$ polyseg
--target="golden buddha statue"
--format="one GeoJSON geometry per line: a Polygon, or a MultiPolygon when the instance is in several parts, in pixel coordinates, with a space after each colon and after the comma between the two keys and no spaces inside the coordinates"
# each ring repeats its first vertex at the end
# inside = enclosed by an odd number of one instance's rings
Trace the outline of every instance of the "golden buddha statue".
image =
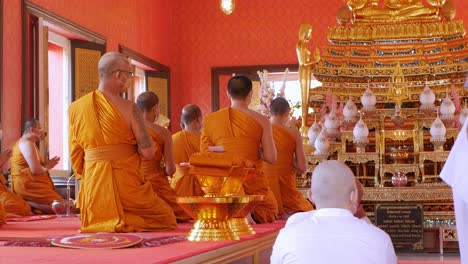
{"type": "Polygon", "coordinates": [[[404,100],[408,98],[408,89],[407,85],[402,68],[401,67],[400,63],[398,63],[395,68],[395,70],[391,78],[392,80],[393,85],[390,89],[389,93],[389,97],[397,103],[396,106],[401,106],[402,100],[404,100]]]}
{"type": "Polygon", "coordinates": [[[302,110],[302,122],[301,133],[303,137],[307,138],[307,129],[306,125],[308,109],[309,95],[309,90],[311,87],[311,78],[312,70],[314,66],[320,59],[320,54],[318,49],[315,50],[314,56],[312,59],[311,53],[308,48],[307,45],[311,38],[312,34],[312,26],[309,24],[301,24],[299,31],[299,39],[297,44],[296,49],[299,65],[299,70],[298,70],[300,86],[301,86],[302,110]]]}
{"type": "Polygon", "coordinates": [[[426,0],[430,6],[425,6],[422,0],[384,0],[384,6],[379,9],[379,0],[346,0],[346,3],[353,13],[354,22],[373,23],[377,23],[393,21],[393,22],[410,21],[440,21],[439,9],[444,5],[446,0],[426,0]]]}

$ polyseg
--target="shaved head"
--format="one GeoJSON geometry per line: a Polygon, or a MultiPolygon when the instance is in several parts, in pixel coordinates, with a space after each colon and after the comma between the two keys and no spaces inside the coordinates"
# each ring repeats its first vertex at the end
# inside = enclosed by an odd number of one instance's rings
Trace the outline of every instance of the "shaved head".
{"type": "Polygon", "coordinates": [[[181,125],[182,129],[185,129],[191,122],[199,120],[202,116],[202,113],[200,109],[197,105],[193,104],[188,104],[183,107],[181,115],[181,125]]]}
{"type": "Polygon", "coordinates": [[[121,53],[117,52],[109,52],[101,56],[101,57],[98,64],[99,79],[104,79],[108,77],[111,73],[119,69],[127,70],[128,66],[130,63],[126,56],[121,53]]]}
{"type": "Polygon", "coordinates": [[[355,196],[354,199],[357,200],[356,183],[353,172],[344,163],[334,160],[328,160],[320,163],[314,170],[312,175],[311,190],[312,199],[318,209],[321,208],[347,208],[351,209],[350,205],[355,202],[352,197],[355,196]]]}
{"type": "Polygon", "coordinates": [[[155,105],[159,104],[159,99],[157,95],[155,93],[151,91],[147,91],[140,94],[137,98],[136,103],[143,113],[150,112],[155,105]]]}

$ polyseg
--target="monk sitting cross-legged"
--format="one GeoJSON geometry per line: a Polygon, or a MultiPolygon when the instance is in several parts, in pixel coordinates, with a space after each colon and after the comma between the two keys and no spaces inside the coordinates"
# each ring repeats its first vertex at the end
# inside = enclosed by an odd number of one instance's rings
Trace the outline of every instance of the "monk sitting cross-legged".
{"type": "Polygon", "coordinates": [[[264,198],[251,213],[253,219],[258,223],[266,223],[273,222],[277,217],[278,209],[276,201],[273,194],[268,185],[267,181],[261,172],[262,160],[269,162],[275,162],[277,154],[273,139],[271,125],[268,118],[248,108],[250,102],[252,97],[252,83],[250,79],[244,76],[237,75],[231,78],[228,83],[228,91],[231,101],[231,107],[224,108],[205,117],[204,124],[205,126],[202,132],[201,139],[201,152],[209,151],[209,148],[221,150],[231,154],[236,157],[240,158],[255,164],[255,170],[247,176],[247,178],[243,184],[243,191],[249,195],[264,195],[264,198]]]}
{"type": "Polygon", "coordinates": [[[263,167],[263,171],[275,196],[278,206],[279,215],[285,218],[292,214],[299,212],[309,211],[313,209],[312,204],[296,189],[296,170],[303,174],[306,169],[306,160],[301,136],[298,130],[294,127],[288,127],[286,124],[290,117],[290,106],[287,100],[281,97],[273,99],[270,106],[270,111],[271,115],[270,120],[272,124],[273,136],[278,154],[277,162],[271,163],[264,162],[263,167]]]}
{"type": "Polygon", "coordinates": [[[155,149],[145,127],[142,113],[136,104],[121,97],[120,94],[126,91],[130,84],[133,74],[130,62],[124,55],[116,52],[108,52],[101,57],[98,64],[99,76],[99,89],[85,95],[73,103],[69,109],[69,144],[72,166],[77,178],[81,179],[81,185],[78,197],[77,204],[81,212],[81,232],[131,232],[169,230],[177,227],[176,219],[172,210],[163,200],[154,193],[151,183],[145,180],[142,172],[140,155],[147,159],[152,159],[155,154],[155,149]]]}
{"type": "Polygon", "coordinates": [[[154,123],[155,119],[159,116],[159,99],[157,95],[152,92],[144,92],[137,97],[137,104],[143,113],[147,130],[152,140],[156,150],[155,155],[152,159],[143,159],[142,162],[145,179],[151,182],[154,192],[166,202],[172,209],[178,221],[185,221],[190,220],[191,217],[184,212],[181,207],[177,204],[176,199],[177,195],[170,185],[167,177],[172,175],[175,171],[175,168],[173,154],[173,146],[171,134],[167,129],[154,123]],[[165,167],[160,166],[164,159],[165,167]]]}
{"type": "Polygon", "coordinates": [[[19,195],[33,207],[45,213],[54,213],[51,206],[54,201],[62,202],[63,206],[65,204],[61,195],[56,192],[48,171],[58,164],[59,158],[55,157],[45,162],[41,158],[37,144],[40,140],[44,138],[45,134],[41,127],[40,123],[34,119],[28,119],[24,125],[24,131],[22,137],[13,145],[11,160],[11,185],[12,191],[19,195]]]}
{"type": "Polygon", "coordinates": [[[203,196],[204,194],[199,183],[193,176],[188,173],[188,166],[180,165],[188,162],[192,154],[200,152],[200,140],[201,130],[203,126],[203,119],[201,109],[196,105],[190,104],[183,107],[181,117],[181,126],[183,130],[172,135],[174,150],[174,160],[176,167],[176,171],[171,182],[171,186],[176,192],[178,196],[203,196]]]}

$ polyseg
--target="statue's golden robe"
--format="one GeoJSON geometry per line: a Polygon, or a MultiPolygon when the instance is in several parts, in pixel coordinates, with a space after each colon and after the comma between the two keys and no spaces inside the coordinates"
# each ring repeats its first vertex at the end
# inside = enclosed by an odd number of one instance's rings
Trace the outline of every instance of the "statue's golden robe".
{"type": "Polygon", "coordinates": [[[3,206],[7,215],[20,215],[24,216],[32,214],[30,205],[23,199],[19,196],[10,191],[7,187],[7,183],[6,179],[3,174],[0,173],[0,205],[3,206]]]}
{"type": "MultiPolygon", "coordinates": [[[[33,175],[26,160],[21,152],[17,140],[12,149],[12,155],[10,159],[11,167],[11,188],[13,192],[17,194],[25,200],[40,204],[50,204],[55,200],[60,201],[64,199],[57,193],[48,172],[40,174],[33,175]]],[[[38,159],[42,162],[37,146],[34,144],[35,151],[38,159]]]]}
{"type": "Polygon", "coordinates": [[[137,152],[136,140],[131,130],[114,104],[106,98],[102,92],[96,90],[75,101],[69,108],[69,120],[70,124],[69,143],[72,166],[75,173],[81,181],[81,185],[78,197],[78,206],[81,211],[81,232],[132,232],[166,230],[175,229],[177,225],[173,211],[165,202],[154,193],[150,182],[145,181],[141,167],[141,159],[137,152]]]}
{"type": "Polygon", "coordinates": [[[192,176],[188,174],[188,167],[186,168],[180,166],[180,163],[184,162],[188,162],[191,155],[200,151],[200,136],[194,134],[190,132],[184,130],[176,133],[172,137],[173,141],[174,155],[174,161],[176,165],[176,171],[171,182],[171,187],[174,189],[178,196],[203,196],[204,193],[200,185],[196,179],[192,176]]]}
{"type": "Polygon", "coordinates": [[[154,158],[150,160],[142,159],[142,162],[145,180],[151,182],[154,192],[166,202],[172,209],[178,221],[187,221],[191,219],[191,217],[183,211],[183,209],[178,205],[176,201],[177,195],[175,191],[171,187],[168,180],[163,167],[162,168],[161,163],[163,158],[164,148],[164,140],[151,129],[147,129],[150,136],[156,149],[156,152],[154,158]]]}
{"type": "Polygon", "coordinates": [[[208,146],[223,146],[225,151],[240,159],[248,160],[255,163],[255,168],[243,184],[245,194],[254,195],[252,194],[264,195],[264,200],[258,204],[256,208],[252,211],[252,216],[257,223],[268,223],[276,220],[278,212],[277,204],[273,194],[262,172],[262,161],[259,155],[262,133],[261,125],[254,119],[248,115],[238,110],[231,108],[224,108],[216,112],[212,113],[205,117],[204,126],[201,138],[201,152],[208,151],[208,146]]]}
{"type": "Polygon", "coordinates": [[[287,130],[277,125],[273,125],[272,127],[275,144],[277,151],[277,161],[272,164],[264,162],[263,167],[263,172],[267,179],[270,187],[274,194],[278,205],[278,211],[280,215],[289,214],[297,212],[309,211],[313,209],[312,205],[305,198],[296,188],[296,172],[293,166],[293,162],[296,145],[296,140],[287,130]]]}

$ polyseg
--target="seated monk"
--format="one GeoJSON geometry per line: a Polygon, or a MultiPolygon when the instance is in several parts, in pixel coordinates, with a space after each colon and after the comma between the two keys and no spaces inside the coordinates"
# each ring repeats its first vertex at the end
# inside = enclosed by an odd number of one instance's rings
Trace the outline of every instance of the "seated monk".
{"type": "Polygon", "coordinates": [[[24,125],[24,131],[22,136],[15,144],[12,149],[11,166],[11,190],[20,196],[29,203],[32,207],[49,214],[54,213],[51,206],[54,201],[60,201],[65,206],[62,196],[56,192],[48,171],[57,165],[60,159],[57,156],[45,162],[41,158],[37,144],[40,140],[44,138],[45,134],[41,127],[40,123],[34,119],[28,119],[24,125]]]}
{"type": "Polygon", "coordinates": [[[285,218],[297,212],[311,211],[313,208],[312,204],[296,189],[296,171],[303,173],[306,171],[306,159],[303,147],[302,138],[298,130],[294,127],[288,127],[286,124],[290,118],[290,106],[287,100],[281,97],[278,97],[271,101],[270,110],[271,115],[270,120],[272,124],[273,136],[278,154],[277,162],[271,163],[263,162],[263,172],[269,183],[269,185],[275,196],[278,206],[278,210],[279,216],[285,218]]]}
{"type": "MultiPolygon", "coordinates": [[[[275,221],[278,213],[278,209],[276,201],[267,181],[262,173],[262,160],[268,162],[272,162],[276,161],[276,149],[273,141],[271,125],[268,118],[255,111],[248,108],[252,98],[252,83],[250,79],[245,76],[238,75],[231,78],[228,83],[228,91],[231,101],[231,107],[224,108],[205,117],[204,122],[204,127],[201,137],[201,152],[209,151],[209,147],[214,146],[222,147],[224,151],[245,160],[255,164],[255,169],[247,178],[243,185],[243,191],[249,195],[264,195],[264,199],[251,213],[252,218],[258,223],[269,223],[275,221]]],[[[249,215],[246,211],[244,215],[249,215]]]]}
{"type": "Polygon", "coordinates": [[[136,104],[119,96],[131,85],[133,73],[130,62],[124,55],[117,52],[108,52],[101,57],[98,64],[99,78],[99,84],[98,89],[85,95],[72,103],[69,109],[69,143],[71,162],[75,175],[81,182],[77,202],[81,215],[81,232],[87,233],[94,232],[132,232],[168,230],[177,228],[176,219],[172,210],[163,200],[154,193],[151,183],[145,180],[141,168],[141,156],[147,159],[152,159],[155,154],[155,150],[144,124],[143,115],[136,104]]]}
{"type": "Polygon", "coordinates": [[[152,140],[156,150],[155,155],[152,159],[142,159],[142,163],[145,180],[151,182],[154,192],[166,202],[172,209],[178,221],[187,221],[191,219],[191,217],[183,211],[176,201],[177,196],[175,192],[171,187],[168,180],[168,176],[170,176],[175,172],[175,168],[173,154],[173,146],[171,134],[167,129],[154,123],[154,120],[159,116],[159,98],[154,92],[142,92],[137,99],[137,105],[142,110],[145,123],[148,132],[152,140]],[[165,164],[164,169],[161,165],[163,159],[165,164]]]}
{"type": "Polygon", "coordinates": [[[181,120],[181,126],[182,130],[172,135],[174,150],[174,161],[176,165],[176,171],[171,182],[171,187],[174,189],[178,196],[203,196],[204,194],[198,181],[188,174],[188,166],[181,166],[180,164],[187,163],[189,160],[191,155],[200,151],[200,140],[201,130],[203,126],[203,119],[201,110],[197,105],[189,104],[182,109],[181,120]]]}
{"type": "MultiPolygon", "coordinates": [[[[23,216],[32,214],[30,205],[22,198],[9,190],[7,186],[7,181],[3,174],[0,171],[0,206],[3,206],[5,211],[7,215],[23,215],[23,216]]],[[[10,157],[12,152],[9,149],[0,154],[0,168],[2,168],[5,163],[10,157]]],[[[1,139],[1,132],[0,137],[1,139]]]]}

